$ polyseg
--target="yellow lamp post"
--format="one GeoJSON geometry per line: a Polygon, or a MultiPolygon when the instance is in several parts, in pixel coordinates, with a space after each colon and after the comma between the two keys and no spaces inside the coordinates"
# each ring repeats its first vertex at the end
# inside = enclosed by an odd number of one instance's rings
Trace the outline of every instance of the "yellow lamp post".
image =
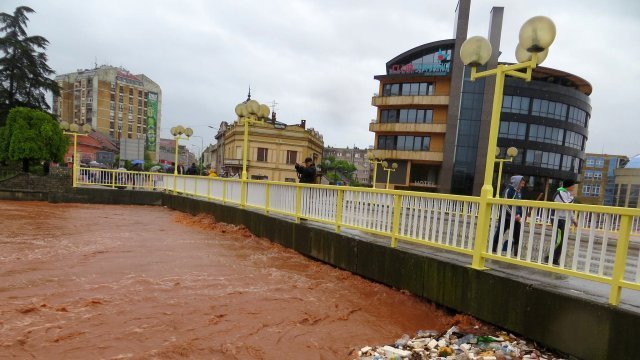
{"type": "MultiPolygon", "coordinates": [[[[514,157],[518,156],[518,152],[517,148],[513,147],[509,147],[507,150],[506,155],[509,157],[504,159],[500,158],[496,158],[495,161],[500,163],[499,164],[499,168],[497,181],[496,188],[495,197],[498,198],[500,197],[499,194],[502,173],[503,163],[506,162],[512,162],[514,157]]],[[[496,150],[496,155],[499,155],[500,150],[498,147],[496,150]]]]}
{"type": "Polygon", "coordinates": [[[369,161],[374,164],[373,177],[373,181],[372,188],[376,188],[377,170],[377,168],[378,164],[382,164],[384,160],[377,157],[374,152],[370,152],[369,154],[368,152],[369,161]]]}
{"type": "Polygon", "coordinates": [[[189,139],[193,134],[193,130],[190,128],[185,128],[181,125],[171,128],[170,132],[174,136],[175,142],[175,151],[174,174],[174,189],[173,193],[176,194],[177,176],[178,175],[177,171],[179,163],[178,162],[178,156],[179,140],[184,139],[189,139]],[[184,138],[182,137],[183,133],[186,137],[184,138]]]}
{"type": "Polygon", "coordinates": [[[246,203],[246,187],[247,173],[246,169],[248,153],[248,139],[249,135],[248,128],[248,124],[262,124],[268,117],[270,113],[270,109],[267,105],[261,104],[254,100],[248,100],[235,106],[235,110],[239,123],[244,125],[243,149],[242,168],[242,174],[241,178],[242,182],[241,195],[241,207],[245,207],[246,203]]]}
{"type": "Polygon", "coordinates": [[[394,163],[391,164],[391,167],[388,166],[388,162],[386,161],[382,161],[382,164],[384,171],[387,171],[386,187],[387,191],[389,188],[390,178],[390,174],[393,170],[394,173],[398,167],[398,164],[394,162],[394,163]]]}
{"type": "Polygon", "coordinates": [[[496,149],[503,96],[504,81],[506,76],[516,77],[530,82],[533,69],[545,59],[548,53],[548,49],[555,39],[556,31],[554,23],[546,16],[536,16],[526,21],[521,28],[519,34],[519,43],[516,49],[516,58],[519,63],[508,65],[500,64],[494,69],[477,72],[475,67],[486,65],[492,54],[491,44],[487,39],[480,36],[475,36],[467,39],[462,45],[460,51],[460,57],[465,66],[471,66],[471,80],[495,75],[496,77],[491,119],[487,150],[487,159],[491,159],[486,162],[484,182],[481,193],[477,235],[472,264],[473,268],[484,269],[484,259],[481,254],[486,248],[489,228],[491,205],[487,200],[493,196],[492,182],[496,153],[496,149]]]}
{"type": "Polygon", "coordinates": [[[92,130],[91,124],[85,124],[81,127],[77,124],[74,123],[70,124],[66,121],[62,121],[59,126],[63,129],[63,133],[67,135],[73,135],[73,154],[72,173],[73,179],[72,181],[73,187],[77,187],[77,179],[78,173],[77,164],[77,136],[87,136],[92,130]]]}

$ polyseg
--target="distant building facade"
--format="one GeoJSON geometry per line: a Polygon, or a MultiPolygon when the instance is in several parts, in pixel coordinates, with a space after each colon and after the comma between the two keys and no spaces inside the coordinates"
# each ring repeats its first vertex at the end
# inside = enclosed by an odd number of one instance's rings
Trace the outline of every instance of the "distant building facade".
{"type": "Polygon", "coordinates": [[[634,208],[639,208],[640,204],[638,200],[640,195],[640,155],[636,155],[622,168],[615,169],[615,178],[614,201],[613,205],[616,206],[634,208]]]}
{"type": "Polygon", "coordinates": [[[333,157],[337,160],[341,160],[346,161],[354,165],[356,169],[354,176],[359,183],[370,185],[371,183],[371,164],[369,161],[367,149],[360,149],[356,147],[352,148],[347,147],[343,148],[326,147],[323,152],[323,157],[333,157]]]}
{"type": "MultiPolygon", "coordinates": [[[[248,128],[248,140],[247,179],[254,180],[263,180],[287,182],[297,182],[298,178],[294,167],[295,163],[303,163],[305,158],[311,157],[317,165],[321,162],[324,144],[322,135],[312,128],[306,128],[306,120],[301,120],[300,124],[289,125],[275,121],[275,112],[271,118],[261,124],[250,124],[248,128]]],[[[241,176],[242,166],[244,131],[244,125],[237,120],[225,127],[223,135],[219,139],[223,141],[222,146],[218,145],[218,152],[224,148],[223,165],[219,174],[225,176],[241,176]]]]}
{"type": "Polygon", "coordinates": [[[615,170],[625,166],[629,160],[627,156],[621,155],[614,155],[586,153],[586,158],[581,171],[581,181],[578,187],[578,193],[576,199],[579,203],[597,205],[603,205],[612,206],[616,203],[614,202],[615,182],[615,170]]]}
{"type": "Polygon", "coordinates": [[[81,125],[90,123],[93,129],[117,141],[122,138],[133,139],[145,139],[145,149],[153,154],[152,158],[156,161],[159,148],[158,136],[161,126],[161,115],[162,93],[158,84],[143,74],[135,75],[124,69],[105,65],[92,69],[81,70],[71,73],[59,75],[55,78],[61,90],[60,96],[53,96],[53,112],[59,120],[81,125]]]}
{"type": "MultiPolygon", "coordinates": [[[[471,67],[465,67],[458,55],[462,44],[466,40],[469,20],[470,0],[459,0],[457,9],[454,39],[445,39],[423,44],[398,55],[386,63],[384,74],[373,76],[379,82],[378,93],[373,96],[372,105],[376,107],[377,115],[368,128],[375,134],[374,147],[368,158],[384,159],[399,166],[390,176],[391,189],[429,191],[467,195],[480,195],[486,165],[487,155],[495,79],[491,77],[470,81],[471,67]]],[[[498,166],[495,166],[493,186],[506,183],[511,175],[520,174],[526,176],[527,188],[524,195],[530,198],[548,198],[563,178],[577,180],[583,162],[591,111],[590,98],[592,87],[585,79],[563,71],[539,66],[533,70],[531,82],[509,77],[505,81],[497,145],[504,154],[509,147],[518,148],[518,155],[512,161],[504,163],[502,179],[497,179],[498,166]]],[[[498,61],[503,13],[503,7],[493,7],[489,32],[489,39],[494,50],[486,68],[493,68],[502,63],[498,61]]],[[[384,170],[378,166],[377,179],[379,183],[386,178],[384,170]]]]}

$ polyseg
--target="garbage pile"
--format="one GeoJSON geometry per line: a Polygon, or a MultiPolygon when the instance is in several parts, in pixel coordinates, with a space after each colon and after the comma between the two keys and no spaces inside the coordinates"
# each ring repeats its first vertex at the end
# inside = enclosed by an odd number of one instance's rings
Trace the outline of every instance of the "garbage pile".
{"type": "Polygon", "coordinates": [[[531,344],[505,332],[499,332],[493,336],[478,336],[471,334],[461,334],[457,326],[454,326],[442,334],[431,330],[420,330],[413,339],[405,334],[392,346],[388,345],[374,347],[366,346],[358,351],[358,360],[404,359],[415,360],[429,359],[454,360],[558,360],[563,358],[545,351],[538,350],[531,344]]]}

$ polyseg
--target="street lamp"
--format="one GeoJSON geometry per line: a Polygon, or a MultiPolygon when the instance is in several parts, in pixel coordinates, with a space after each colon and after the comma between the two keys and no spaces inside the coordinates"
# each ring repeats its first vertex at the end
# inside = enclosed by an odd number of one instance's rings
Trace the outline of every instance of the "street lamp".
{"type": "Polygon", "coordinates": [[[185,128],[181,125],[177,125],[179,126],[173,127],[169,130],[174,137],[175,141],[175,152],[174,175],[174,194],[176,194],[176,183],[177,177],[178,161],[178,157],[179,139],[189,139],[192,135],[194,131],[190,128],[185,128]],[[180,136],[184,134],[186,138],[180,136]]]}
{"type": "Polygon", "coordinates": [[[372,152],[369,156],[370,159],[369,162],[374,164],[373,177],[373,181],[372,188],[376,188],[377,167],[379,165],[377,164],[382,164],[384,160],[379,158],[375,157],[373,153],[372,152]]]}
{"type": "Polygon", "coordinates": [[[267,105],[261,104],[254,100],[248,100],[235,106],[235,112],[238,117],[238,123],[244,124],[243,150],[242,169],[242,177],[241,206],[244,207],[246,203],[246,185],[245,181],[247,180],[246,164],[248,155],[248,124],[263,124],[270,114],[270,110],[267,105]]]}
{"type": "Polygon", "coordinates": [[[73,158],[72,171],[73,179],[72,181],[73,187],[76,187],[77,181],[77,136],[87,136],[92,129],[91,125],[87,123],[81,127],[75,123],[70,124],[66,121],[62,121],[59,126],[63,129],[63,133],[69,135],[73,135],[73,158]]]}
{"type": "MultiPolygon", "coordinates": [[[[495,161],[500,163],[499,164],[499,169],[496,187],[495,197],[499,199],[499,193],[501,181],[503,163],[506,162],[512,162],[514,157],[518,156],[518,149],[514,147],[509,147],[506,152],[506,154],[508,158],[496,158],[495,161]]],[[[496,148],[496,155],[499,155],[500,151],[500,148],[496,148]]]]}
{"type": "Polygon", "coordinates": [[[390,174],[393,170],[394,173],[398,167],[398,164],[394,162],[395,163],[392,163],[390,169],[387,161],[382,161],[382,164],[384,171],[388,171],[387,172],[386,189],[389,190],[390,174]]]}
{"type": "MultiPolygon", "coordinates": [[[[520,29],[519,38],[520,42],[516,51],[516,56],[518,63],[510,65],[499,64],[497,68],[476,73],[476,67],[485,65],[491,56],[492,50],[489,40],[480,36],[475,36],[468,39],[463,43],[460,52],[462,62],[467,66],[471,65],[471,80],[474,81],[479,78],[495,75],[496,79],[487,151],[487,159],[494,159],[496,154],[496,148],[503,95],[504,81],[506,75],[521,78],[527,81],[531,80],[532,70],[545,59],[549,48],[555,38],[555,25],[549,18],[542,16],[536,16],[526,21],[520,29]],[[519,70],[526,70],[525,73],[519,70]]],[[[492,181],[494,166],[494,161],[486,161],[484,184],[482,191],[486,193],[486,197],[492,197],[492,181]]]]}
{"type": "Polygon", "coordinates": [[[465,66],[471,66],[471,81],[484,77],[496,75],[491,119],[487,149],[487,159],[485,169],[484,183],[481,192],[477,231],[476,244],[473,256],[472,267],[478,269],[484,269],[484,259],[482,253],[486,246],[488,235],[491,210],[492,205],[487,201],[493,196],[492,181],[496,154],[496,150],[505,77],[510,76],[530,81],[533,69],[545,59],[548,53],[548,49],[555,39],[556,29],[552,20],[544,16],[536,16],[526,21],[522,26],[519,33],[519,43],[516,50],[516,58],[519,63],[508,65],[500,64],[494,69],[477,72],[475,67],[485,65],[493,53],[490,42],[485,38],[478,36],[471,37],[462,44],[460,51],[460,57],[465,66]]]}

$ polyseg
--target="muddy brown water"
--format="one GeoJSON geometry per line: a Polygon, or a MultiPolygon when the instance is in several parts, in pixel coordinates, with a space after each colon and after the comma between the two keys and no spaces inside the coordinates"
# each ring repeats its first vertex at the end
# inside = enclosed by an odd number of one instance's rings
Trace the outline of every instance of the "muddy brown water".
{"type": "Polygon", "coordinates": [[[473,319],[461,315],[453,316],[425,301],[307,258],[271,242],[251,235],[246,229],[216,222],[207,215],[192,216],[160,207],[140,206],[116,206],[0,201],[0,358],[77,359],[101,359],[124,358],[147,359],[196,358],[215,359],[353,359],[353,350],[368,345],[392,343],[404,333],[412,335],[419,329],[445,330],[454,323],[477,325],[473,319]]]}

